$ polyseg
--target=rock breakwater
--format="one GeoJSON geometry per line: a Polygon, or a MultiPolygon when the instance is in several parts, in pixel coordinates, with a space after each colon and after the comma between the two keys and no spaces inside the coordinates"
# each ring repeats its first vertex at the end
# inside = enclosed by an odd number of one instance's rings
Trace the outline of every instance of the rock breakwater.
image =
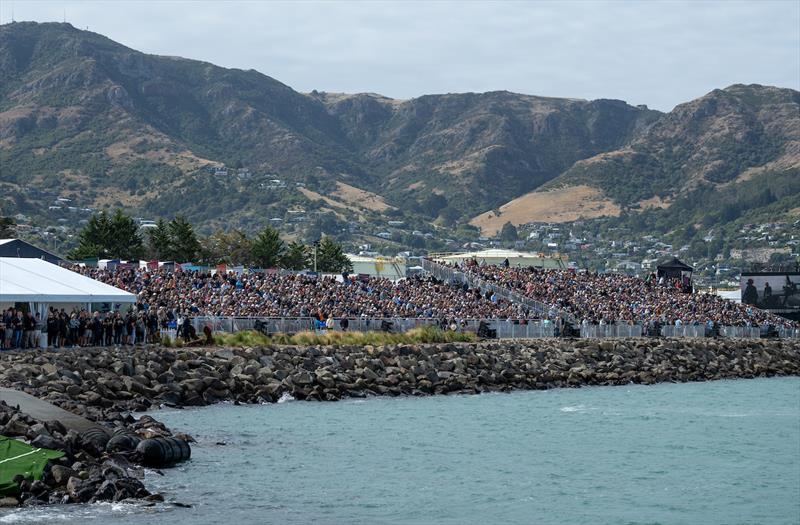
{"type": "MultiPolygon", "coordinates": [[[[384,346],[278,346],[243,348],[91,348],[10,352],[0,354],[0,386],[20,390],[99,423],[107,435],[118,435],[106,449],[53,421],[40,421],[0,402],[0,434],[25,439],[37,446],[65,451],[65,457],[50,464],[42,481],[20,481],[20,496],[0,501],[0,505],[135,499],[161,500],[160,495],[151,495],[143,485],[135,453],[117,450],[118,444],[138,443],[143,439],[172,436],[172,432],[150,416],[134,417],[131,413],[163,406],[199,406],[225,401],[244,403],[275,402],[287,394],[297,399],[334,400],[349,397],[471,393],[637,383],[676,382],[789,375],[800,375],[800,341],[778,340],[685,339],[646,339],[590,340],[546,339],[529,341],[390,345],[384,346]]],[[[192,440],[187,435],[173,434],[177,439],[192,440]]]]}
{"type": "Polygon", "coordinates": [[[327,400],[374,395],[424,395],[454,393],[470,393],[636,383],[677,382],[800,374],[800,341],[776,340],[688,339],[573,340],[549,339],[508,342],[452,343],[351,347],[347,346],[178,349],[154,347],[130,349],[89,348],[70,350],[9,353],[0,356],[0,385],[22,390],[89,419],[117,424],[130,423],[130,412],[147,410],[159,406],[199,406],[224,401],[247,403],[275,402],[287,393],[297,399],[327,400]]]}

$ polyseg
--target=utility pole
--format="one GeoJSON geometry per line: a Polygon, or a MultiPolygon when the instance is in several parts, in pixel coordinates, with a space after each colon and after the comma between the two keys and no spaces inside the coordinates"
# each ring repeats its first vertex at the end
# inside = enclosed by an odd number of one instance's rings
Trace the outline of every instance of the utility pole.
{"type": "Polygon", "coordinates": [[[320,242],[319,240],[315,240],[313,243],[314,249],[314,269],[313,267],[315,274],[317,271],[317,253],[320,242]]]}

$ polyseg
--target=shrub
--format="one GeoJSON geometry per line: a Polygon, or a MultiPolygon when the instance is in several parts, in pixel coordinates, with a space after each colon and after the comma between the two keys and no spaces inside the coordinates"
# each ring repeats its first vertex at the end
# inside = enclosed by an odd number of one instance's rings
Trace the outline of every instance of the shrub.
{"type": "MultiPolygon", "coordinates": [[[[219,333],[214,336],[214,342],[218,345],[224,346],[245,347],[280,345],[312,346],[316,345],[337,346],[362,346],[366,345],[379,346],[391,344],[436,343],[463,342],[473,342],[477,339],[475,333],[467,332],[444,331],[433,326],[412,329],[406,333],[368,332],[341,332],[337,331],[323,332],[304,331],[293,335],[278,333],[268,337],[261,333],[253,331],[244,331],[231,334],[225,333],[219,333]]],[[[183,341],[175,340],[175,346],[183,346],[183,341]]]]}

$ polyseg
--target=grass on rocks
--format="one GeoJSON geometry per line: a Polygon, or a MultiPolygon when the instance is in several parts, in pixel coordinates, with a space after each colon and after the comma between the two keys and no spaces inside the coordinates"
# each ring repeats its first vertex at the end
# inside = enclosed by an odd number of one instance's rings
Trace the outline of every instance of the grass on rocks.
{"type": "Polygon", "coordinates": [[[214,336],[215,343],[222,346],[246,347],[276,345],[287,345],[310,346],[319,345],[330,346],[371,345],[376,346],[394,344],[473,342],[477,340],[476,335],[468,332],[444,331],[436,327],[421,327],[402,333],[370,332],[319,332],[306,331],[291,335],[279,333],[270,336],[254,331],[243,331],[230,334],[226,333],[219,333],[214,336]]]}

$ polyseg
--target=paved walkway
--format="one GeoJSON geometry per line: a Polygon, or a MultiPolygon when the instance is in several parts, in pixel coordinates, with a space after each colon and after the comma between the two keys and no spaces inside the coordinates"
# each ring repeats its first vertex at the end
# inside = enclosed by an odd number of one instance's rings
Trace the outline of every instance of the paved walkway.
{"type": "Polygon", "coordinates": [[[20,411],[25,413],[36,419],[43,421],[47,421],[56,420],[62,423],[66,428],[80,432],[90,428],[101,427],[96,423],[91,421],[81,416],[71,413],[52,404],[20,391],[7,388],[0,388],[0,399],[10,406],[19,406],[20,411]]]}

